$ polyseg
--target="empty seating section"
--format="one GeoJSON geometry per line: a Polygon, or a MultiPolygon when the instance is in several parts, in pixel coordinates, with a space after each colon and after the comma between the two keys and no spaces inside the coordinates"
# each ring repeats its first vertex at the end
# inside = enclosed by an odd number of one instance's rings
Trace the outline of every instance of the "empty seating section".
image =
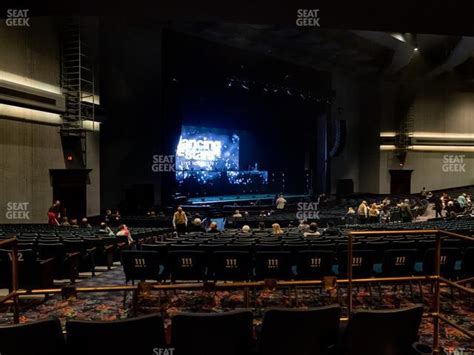
{"type": "MultiPolygon", "coordinates": [[[[325,276],[334,275],[340,278],[347,278],[347,258],[348,240],[347,236],[328,236],[306,237],[296,232],[276,236],[262,231],[247,235],[228,231],[222,234],[196,233],[178,238],[167,238],[151,243],[143,243],[137,249],[124,252],[123,263],[127,281],[133,280],[190,281],[237,281],[273,279],[288,280],[302,280],[319,279],[325,276]],[[149,270],[159,270],[158,274],[149,275],[149,270]]],[[[434,274],[434,261],[435,235],[405,233],[400,235],[360,235],[353,237],[353,278],[379,277],[392,277],[430,274],[434,274]]],[[[443,276],[454,278],[464,276],[474,276],[472,263],[466,255],[470,255],[474,252],[469,247],[469,242],[442,237],[441,269],[443,276]]]]}
{"type": "MultiPolygon", "coordinates": [[[[74,283],[80,272],[90,272],[94,277],[97,266],[103,266],[110,269],[114,261],[120,261],[121,251],[129,248],[128,243],[121,240],[117,237],[101,233],[99,229],[87,228],[52,227],[43,225],[2,225],[0,229],[0,240],[16,236],[18,244],[19,286],[23,289],[52,288],[54,279],[59,280],[67,279],[74,283]]],[[[169,228],[130,228],[136,245],[153,242],[169,236],[169,228]]],[[[0,249],[0,288],[11,288],[12,283],[11,276],[11,249],[0,249]]]]}

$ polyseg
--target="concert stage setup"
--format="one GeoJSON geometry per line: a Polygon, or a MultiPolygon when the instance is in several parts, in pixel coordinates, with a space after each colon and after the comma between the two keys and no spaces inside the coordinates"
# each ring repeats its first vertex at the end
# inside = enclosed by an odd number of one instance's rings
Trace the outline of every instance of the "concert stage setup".
{"type": "MultiPolygon", "coordinates": [[[[243,194],[241,195],[222,195],[210,196],[192,197],[187,199],[187,203],[191,205],[199,205],[204,204],[208,205],[213,204],[224,204],[246,202],[256,202],[256,204],[267,205],[273,205],[276,198],[276,194],[243,194]]],[[[289,194],[284,196],[287,201],[291,201],[293,199],[304,199],[312,197],[308,194],[289,194]]]]}

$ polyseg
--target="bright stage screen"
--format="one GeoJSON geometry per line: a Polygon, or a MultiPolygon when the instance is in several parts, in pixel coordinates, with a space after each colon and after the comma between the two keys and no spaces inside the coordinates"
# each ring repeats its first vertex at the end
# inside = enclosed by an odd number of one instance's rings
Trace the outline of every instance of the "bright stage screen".
{"type": "Polygon", "coordinates": [[[176,153],[176,171],[218,171],[239,170],[239,137],[236,133],[212,128],[189,126],[183,126],[176,153]]]}

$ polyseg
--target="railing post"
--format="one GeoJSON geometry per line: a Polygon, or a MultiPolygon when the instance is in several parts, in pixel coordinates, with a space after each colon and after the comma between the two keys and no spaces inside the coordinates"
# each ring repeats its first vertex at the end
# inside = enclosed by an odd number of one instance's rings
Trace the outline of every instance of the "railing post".
{"type": "Polygon", "coordinates": [[[353,242],[352,244],[353,238],[352,233],[348,233],[348,244],[347,263],[348,285],[347,303],[348,311],[348,317],[350,318],[352,311],[352,278],[353,254],[353,242]]]}
{"type": "Polygon", "coordinates": [[[434,311],[435,315],[433,319],[433,354],[440,354],[439,341],[439,325],[440,303],[440,280],[441,264],[440,266],[441,258],[441,233],[439,230],[436,234],[435,257],[434,266],[435,264],[435,288],[434,311]]]}
{"type": "Polygon", "coordinates": [[[14,319],[13,317],[14,324],[19,324],[19,297],[17,293],[19,288],[18,262],[18,249],[17,240],[15,239],[12,246],[12,292],[14,293],[13,300],[13,309],[14,319]]]}

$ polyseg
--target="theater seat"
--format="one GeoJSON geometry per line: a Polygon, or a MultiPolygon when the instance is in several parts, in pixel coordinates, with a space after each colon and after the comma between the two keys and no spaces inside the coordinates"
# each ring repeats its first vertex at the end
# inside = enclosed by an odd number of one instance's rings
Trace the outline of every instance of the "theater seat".
{"type": "Polygon", "coordinates": [[[5,355],[62,355],[66,354],[65,349],[65,343],[59,320],[55,319],[48,319],[35,322],[17,325],[0,326],[0,354],[5,355]]]}
{"type": "Polygon", "coordinates": [[[172,346],[175,350],[176,355],[248,355],[252,347],[253,317],[252,312],[247,310],[222,313],[184,313],[174,316],[172,320],[172,346]]]}
{"type": "Polygon", "coordinates": [[[285,355],[289,354],[296,355],[313,355],[326,354],[329,347],[333,345],[337,342],[340,314],[341,310],[339,306],[334,305],[332,306],[304,309],[269,309],[264,315],[259,344],[259,354],[264,355],[285,355]]]}
{"type": "Polygon", "coordinates": [[[418,354],[411,346],[418,340],[418,332],[423,313],[423,305],[416,305],[405,309],[388,310],[356,311],[352,315],[346,329],[343,339],[342,346],[337,353],[347,355],[403,355],[418,354]]]}
{"type": "Polygon", "coordinates": [[[70,321],[66,323],[68,354],[73,355],[103,355],[107,354],[120,355],[150,355],[155,353],[153,349],[162,349],[167,348],[164,336],[164,328],[162,318],[158,315],[149,315],[141,317],[114,321],[70,321]]]}

